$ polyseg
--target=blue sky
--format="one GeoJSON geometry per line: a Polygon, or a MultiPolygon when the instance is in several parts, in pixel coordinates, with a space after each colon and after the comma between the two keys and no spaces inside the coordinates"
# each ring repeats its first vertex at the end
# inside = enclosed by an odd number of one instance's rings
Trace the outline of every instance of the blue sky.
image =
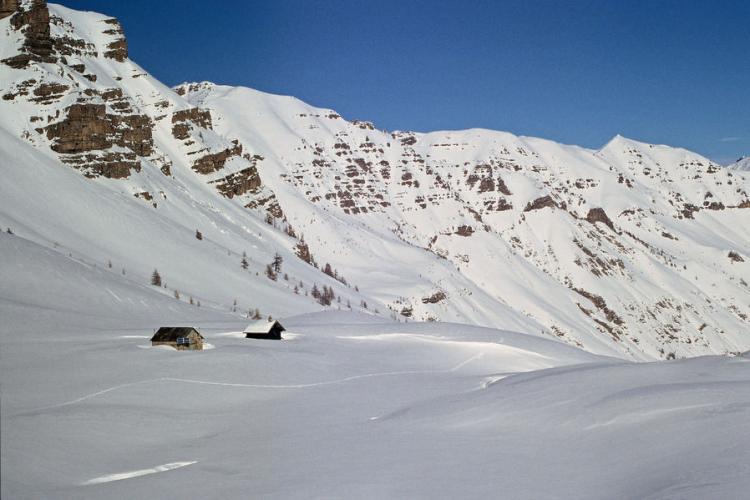
{"type": "Polygon", "coordinates": [[[313,105],[335,109],[348,118],[368,119],[380,128],[423,131],[483,127],[597,148],[618,133],[634,139],[685,147],[724,163],[750,153],[750,1],[599,0],[493,1],[287,1],[69,0],[63,4],[76,9],[99,11],[120,18],[128,38],[131,58],[167,84],[204,80],[233,85],[243,85],[273,93],[293,95],[313,105]]]}

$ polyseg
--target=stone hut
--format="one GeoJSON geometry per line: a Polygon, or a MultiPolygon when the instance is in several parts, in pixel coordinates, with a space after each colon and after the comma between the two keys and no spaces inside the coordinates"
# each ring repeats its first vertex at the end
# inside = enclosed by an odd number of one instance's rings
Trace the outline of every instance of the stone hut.
{"type": "Polygon", "coordinates": [[[168,345],[178,350],[203,350],[203,336],[194,327],[160,327],[151,339],[152,346],[164,345],[168,345]]]}
{"type": "Polygon", "coordinates": [[[281,340],[281,332],[285,331],[285,329],[278,321],[259,320],[251,323],[245,328],[243,332],[246,336],[246,338],[267,339],[281,340]]]}

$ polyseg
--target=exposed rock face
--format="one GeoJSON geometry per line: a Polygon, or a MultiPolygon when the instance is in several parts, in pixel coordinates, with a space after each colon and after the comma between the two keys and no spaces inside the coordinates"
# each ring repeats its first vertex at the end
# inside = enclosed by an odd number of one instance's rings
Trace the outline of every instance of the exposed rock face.
{"type": "Polygon", "coordinates": [[[11,15],[17,10],[18,6],[18,0],[0,0],[0,20],[11,15]]]}
{"type": "Polygon", "coordinates": [[[474,229],[471,226],[467,225],[463,225],[458,227],[455,233],[455,234],[466,237],[470,236],[474,233],[474,229]]]}
{"type": "Polygon", "coordinates": [[[212,129],[212,124],[210,111],[198,108],[191,108],[184,110],[180,110],[173,113],[172,118],[173,127],[172,128],[172,133],[175,138],[183,140],[188,139],[190,130],[193,128],[193,125],[206,129],[212,129]]]}
{"type": "Polygon", "coordinates": [[[108,152],[101,152],[72,155],[61,158],[62,161],[69,165],[82,171],[85,176],[90,178],[103,177],[114,179],[124,179],[130,176],[131,171],[141,171],[141,165],[140,160],[135,153],[106,151],[108,152]]]}
{"type": "Polygon", "coordinates": [[[422,304],[435,304],[441,302],[447,298],[446,293],[440,290],[430,296],[421,298],[422,304]]]}
{"type": "Polygon", "coordinates": [[[352,124],[357,127],[364,130],[374,130],[374,125],[373,123],[369,121],[357,120],[352,120],[352,124]]]}
{"type": "Polygon", "coordinates": [[[14,29],[23,33],[25,37],[24,43],[20,54],[3,60],[2,62],[14,68],[26,68],[31,61],[55,63],[56,59],[53,54],[53,44],[50,34],[50,20],[49,11],[45,0],[33,0],[29,5],[28,10],[23,9],[17,2],[4,2],[2,11],[7,14],[13,5],[15,11],[10,20],[11,25],[14,29]]]}
{"type": "Polygon", "coordinates": [[[42,83],[33,90],[33,94],[35,97],[31,99],[33,102],[37,102],[43,104],[48,104],[57,100],[63,96],[69,89],[69,86],[62,84],[52,82],[50,83],[42,83]]]}
{"type": "Polygon", "coordinates": [[[107,46],[107,50],[104,52],[104,56],[115,60],[119,62],[125,61],[128,57],[128,49],[127,44],[122,27],[117,19],[111,18],[104,21],[109,27],[103,33],[116,36],[117,38],[107,46]]]}
{"type": "Polygon", "coordinates": [[[209,154],[198,159],[193,163],[192,168],[195,171],[202,174],[209,174],[221,170],[229,159],[233,157],[240,156],[242,153],[242,146],[239,142],[235,140],[232,147],[223,150],[217,153],[209,154]]]}
{"type": "Polygon", "coordinates": [[[586,219],[587,221],[593,224],[600,222],[606,224],[611,230],[615,231],[614,225],[605,212],[602,208],[593,208],[589,210],[586,219]]]}
{"type": "Polygon", "coordinates": [[[528,203],[526,207],[524,208],[524,212],[528,212],[530,211],[537,210],[548,207],[551,208],[559,208],[557,203],[553,199],[550,195],[538,198],[533,201],[528,203]]]}
{"type": "Polygon", "coordinates": [[[729,259],[734,262],[744,262],[744,258],[736,252],[731,250],[728,254],[729,259]]]}
{"type": "Polygon", "coordinates": [[[250,158],[251,166],[214,181],[210,184],[215,184],[218,191],[227,198],[231,198],[248,193],[256,193],[262,186],[262,182],[256,168],[256,162],[263,159],[260,155],[250,158]]]}
{"type": "Polygon", "coordinates": [[[140,170],[140,161],[136,156],[148,156],[153,152],[152,125],[151,119],[144,115],[119,115],[107,113],[105,104],[82,103],[69,106],[65,119],[44,128],[48,138],[53,141],[52,150],[66,156],[62,157],[63,161],[79,168],[85,168],[88,176],[102,175],[106,177],[119,178],[127,177],[131,169],[140,170]],[[114,145],[129,149],[131,153],[107,151],[114,145]]]}
{"type": "Polygon", "coordinates": [[[29,90],[38,82],[34,79],[28,79],[30,80],[25,80],[14,85],[15,89],[15,93],[10,91],[2,95],[2,100],[13,100],[19,96],[26,96],[29,94],[29,90]]]}
{"type": "Polygon", "coordinates": [[[47,138],[56,141],[50,148],[59,153],[68,154],[82,153],[87,151],[105,149],[112,146],[111,136],[114,132],[114,127],[111,121],[106,119],[106,106],[102,104],[74,104],[67,109],[67,117],[62,121],[46,127],[47,138]]]}

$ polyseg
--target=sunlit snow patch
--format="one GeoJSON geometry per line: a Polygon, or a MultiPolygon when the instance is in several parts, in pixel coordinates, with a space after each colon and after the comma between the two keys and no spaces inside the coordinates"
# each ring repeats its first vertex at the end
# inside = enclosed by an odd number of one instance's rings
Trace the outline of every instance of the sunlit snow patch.
{"type": "Polygon", "coordinates": [[[184,462],[177,462],[160,465],[150,468],[127,472],[117,473],[98,477],[90,480],[83,483],[83,485],[89,485],[98,484],[128,479],[151,474],[169,471],[197,463],[197,461],[186,461],[184,462]]]}

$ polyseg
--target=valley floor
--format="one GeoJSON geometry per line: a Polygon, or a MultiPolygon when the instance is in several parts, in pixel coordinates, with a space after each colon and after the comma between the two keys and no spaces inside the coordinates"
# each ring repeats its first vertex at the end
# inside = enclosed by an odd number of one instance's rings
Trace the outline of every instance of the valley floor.
{"type": "Polygon", "coordinates": [[[393,323],[359,314],[330,312],[287,317],[285,341],[242,339],[244,319],[211,309],[190,307],[160,293],[17,238],[1,236],[0,331],[2,395],[2,498],[719,498],[740,498],[750,491],[750,357],[706,357],[659,363],[633,363],[593,355],[557,342],[506,331],[441,323],[393,323]],[[197,325],[213,348],[199,353],[149,347],[153,328],[169,322],[197,325]]]}

